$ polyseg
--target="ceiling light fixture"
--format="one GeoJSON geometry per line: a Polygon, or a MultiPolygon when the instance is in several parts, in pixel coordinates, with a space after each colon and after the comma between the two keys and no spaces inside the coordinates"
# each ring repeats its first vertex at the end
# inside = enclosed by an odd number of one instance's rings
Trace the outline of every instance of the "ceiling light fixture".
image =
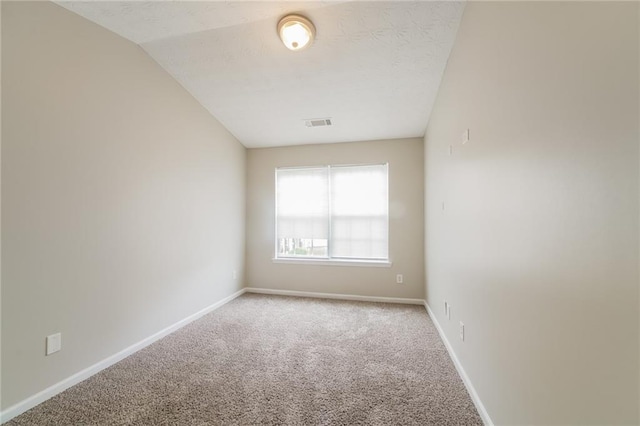
{"type": "Polygon", "coordinates": [[[287,15],[280,20],[277,27],[278,33],[282,41],[287,48],[294,51],[303,49],[311,44],[315,36],[315,28],[312,22],[308,19],[299,15],[287,15]]]}

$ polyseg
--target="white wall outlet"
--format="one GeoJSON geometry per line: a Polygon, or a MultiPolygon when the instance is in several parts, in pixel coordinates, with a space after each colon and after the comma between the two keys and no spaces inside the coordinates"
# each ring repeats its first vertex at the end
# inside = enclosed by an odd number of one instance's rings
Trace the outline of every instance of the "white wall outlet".
{"type": "Polygon", "coordinates": [[[464,323],[461,321],[460,320],[459,327],[460,338],[463,342],[465,338],[464,329],[464,323]]]}
{"type": "Polygon", "coordinates": [[[462,144],[466,144],[470,139],[470,134],[469,129],[467,129],[463,132],[462,139],[462,144]]]}
{"type": "Polygon", "coordinates": [[[396,282],[399,284],[403,284],[403,275],[401,274],[397,274],[396,277],[396,282]]]}
{"type": "Polygon", "coordinates": [[[46,354],[47,356],[52,354],[61,350],[61,333],[55,333],[57,334],[50,335],[46,337],[46,354]]]}

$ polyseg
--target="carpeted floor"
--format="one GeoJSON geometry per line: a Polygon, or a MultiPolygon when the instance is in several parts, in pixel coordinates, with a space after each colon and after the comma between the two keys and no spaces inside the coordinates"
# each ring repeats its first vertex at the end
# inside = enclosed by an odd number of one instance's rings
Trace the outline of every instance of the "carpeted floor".
{"type": "Polygon", "coordinates": [[[435,329],[424,308],[419,306],[355,302],[246,294],[241,297],[10,421],[8,425],[237,425],[264,424],[317,425],[410,425],[478,425],[482,422],[435,329]]]}

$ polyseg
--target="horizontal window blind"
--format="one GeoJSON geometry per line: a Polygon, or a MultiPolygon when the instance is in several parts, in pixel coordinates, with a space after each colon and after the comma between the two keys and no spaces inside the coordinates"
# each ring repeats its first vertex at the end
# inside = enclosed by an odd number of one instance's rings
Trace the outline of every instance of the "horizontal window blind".
{"type": "Polygon", "coordinates": [[[388,191],[387,164],[383,165],[351,166],[330,167],[331,225],[331,237],[330,252],[333,257],[352,258],[388,259],[388,191]]]}
{"type": "Polygon", "coordinates": [[[304,169],[278,169],[276,174],[277,202],[277,238],[316,239],[327,239],[329,231],[329,200],[327,183],[328,179],[328,168],[306,168],[304,169]]]}

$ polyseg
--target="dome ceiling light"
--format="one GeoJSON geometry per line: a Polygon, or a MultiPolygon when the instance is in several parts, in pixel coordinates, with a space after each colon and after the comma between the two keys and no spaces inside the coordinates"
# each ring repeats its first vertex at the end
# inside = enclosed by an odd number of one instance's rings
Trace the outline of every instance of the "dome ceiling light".
{"type": "Polygon", "coordinates": [[[315,27],[310,20],[302,16],[292,14],[284,17],[280,20],[277,27],[279,36],[284,44],[287,48],[294,51],[301,50],[307,47],[312,43],[315,36],[315,27]]]}

